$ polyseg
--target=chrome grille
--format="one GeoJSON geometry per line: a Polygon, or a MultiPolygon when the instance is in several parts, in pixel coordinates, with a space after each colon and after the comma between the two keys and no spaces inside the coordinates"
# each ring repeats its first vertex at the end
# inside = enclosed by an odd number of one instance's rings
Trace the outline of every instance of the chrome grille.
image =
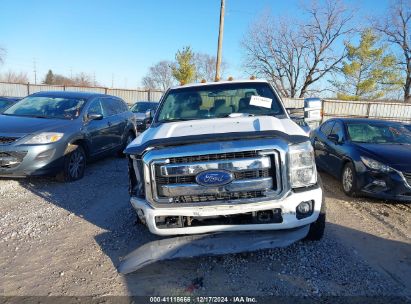
{"type": "Polygon", "coordinates": [[[237,192],[225,193],[221,193],[214,195],[202,195],[182,196],[176,197],[174,201],[177,203],[193,203],[206,202],[224,200],[250,199],[255,198],[263,197],[265,196],[263,191],[248,191],[244,192],[237,192]]]}
{"type": "Polygon", "coordinates": [[[246,158],[257,157],[258,155],[258,151],[243,151],[239,152],[235,152],[216,154],[199,155],[193,156],[182,157],[170,158],[169,160],[171,164],[184,163],[188,163],[205,161],[218,160],[231,159],[246,158]]]}
{"type": "MultiPolygon", "coordinates": [[[[195,183],[195,176],[191,175],[185,176],[180,176],[164,177],[157,175],[156,174],[156,178],[157,186],[169,184],[190,183],[195,183]]],[[[234,178],[237,179],[249,179],[254,178],[267,177],[272,176],[272,175],[271,171],[273,170],[266,168],[268,169],[256,170],[251,170],[236,172],[234,174],[234,178]]]]}
{"type": "Polygon", "coordinates": [[[178,157],[155,161],[151,164],[152,186],[153,199],[157,202],[162,203],[196,203],[227,200],[228,201],[252,199],[275,195],[281,191],[279,160],[279,153],[274,150],[265,151],[252,150],[248,151],[178,157]],[[231,183],[221,186],[207,186],[199,185],[196,181],[196,175],[207,170],[223,170],[231,172],[235,178],[231,183]]]}
{"type": "Polygon", "coordinates": [[[14,137],[0,136],[0,145],[5,145],[10,144],[18,140],[20,138],[18,137],[14,137]]]}

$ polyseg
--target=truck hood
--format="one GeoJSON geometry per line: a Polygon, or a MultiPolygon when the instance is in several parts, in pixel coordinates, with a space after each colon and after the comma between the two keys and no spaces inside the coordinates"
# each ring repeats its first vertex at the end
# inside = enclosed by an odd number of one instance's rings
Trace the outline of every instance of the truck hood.
{"type": "Polygon", "coordinates": [[[307,136],[306,135],[303,130],[294,122],[288,118],[281,119],[270,116],[254,116],[250,117],[236,117],[196,120],[178,122],[164,123],[153,127],[151,127],[137,137],[128,147],[138,146],[148,141],[159,139],[197,135],[208,134],[213,134],[250,132],[269,131],[275,130],[291,135],[307,136]]]}

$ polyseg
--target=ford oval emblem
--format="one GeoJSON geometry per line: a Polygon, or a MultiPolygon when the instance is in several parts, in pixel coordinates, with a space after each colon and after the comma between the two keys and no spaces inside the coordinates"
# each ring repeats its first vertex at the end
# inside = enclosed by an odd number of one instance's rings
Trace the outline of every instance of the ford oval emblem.
{"type": "Polygon", "coordinates": [[[196,182],[201,185],[210,187],[215,186],[213,187],[225,185],[231,182],[234,178],[232,173],[228,171],[222,170],[208,170],[200,173],[196,175],[196,182]]]}

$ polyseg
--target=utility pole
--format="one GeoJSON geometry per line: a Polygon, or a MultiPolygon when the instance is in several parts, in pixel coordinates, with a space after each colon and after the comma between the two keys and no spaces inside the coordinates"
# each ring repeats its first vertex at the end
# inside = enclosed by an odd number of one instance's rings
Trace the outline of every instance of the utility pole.
{"type": "Polygon", "coordinates": [[[33,65],[34,79],[34,83],[37,84],[37,75],[36,64],[36,60],[34,57],[33,61],[33,65]]]}
{"type": "Polygon", "coordinates": [[[219,81],[220,79],[220,70],[222,58],[222,44],[223,40],[224,22],[224,21],[225,1],[226,0],[221,0],[220,17],[219,29],[218,42],[217,56],[216,65],[216,70],[215,81],[219,81]]]}

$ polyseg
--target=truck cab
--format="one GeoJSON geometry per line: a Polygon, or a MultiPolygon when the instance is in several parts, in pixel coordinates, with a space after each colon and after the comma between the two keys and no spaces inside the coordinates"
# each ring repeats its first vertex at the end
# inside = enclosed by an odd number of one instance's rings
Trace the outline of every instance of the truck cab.
{"type": "Polygon", "coordinates": [[[306,134],[289,116],[278,93],[268,82],[260,80],[216,82],[186,85],[170,88],[163,96],[150,127],[133,141],[125,151],[128,156],[131,203],[137,213],[139,219],[153,234],[167,236],[236,231],[247,231],[300,229],[307,239],[317,240],[322,237],[325,225],[325,211],[322,191],[314,160],[313,149],[306,134]]]}

